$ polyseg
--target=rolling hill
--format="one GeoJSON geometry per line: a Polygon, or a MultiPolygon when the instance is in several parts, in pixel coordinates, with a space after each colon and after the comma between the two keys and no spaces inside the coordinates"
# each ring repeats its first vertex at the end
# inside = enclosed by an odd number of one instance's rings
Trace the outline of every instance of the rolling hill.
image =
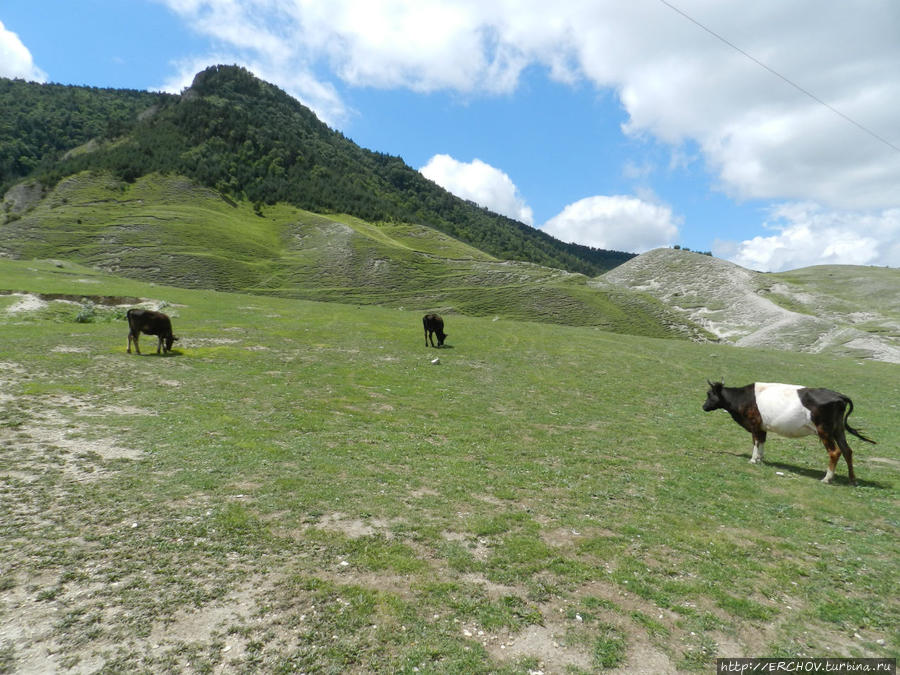
{"type": "Polygon", "coordinates": [[[709,256],[675,249],[658,249],[636,257],[603,275],[592,277],[525,262],[499,259],[430,227],[410,223],[388,222],[374,223],[344,214],[316,214],[284,203],[262,206],[234,200],[184,177],[152,174],[127,182],[108,174],[86,171],[62,179],[47,193],[23,183],[6,193],[0,256],[22,259],[66,259],[131,278],[184,287],[461,314],[594,327],[619,333],[723,342],[736,345],[900,361],[900,310],[896,290],[900,285],[898,270],[843,266],[810,268],[781,274],[761,274],[709,256]]]}
{"type": "Polygon", "coordinates": [[[900,363],[900,269],[849,266],[818,266],[777,274],[753,272],[726,261],[679,250],[658,249],[641,255],[602,276],[604,282],[652,295],[690,321],[699,325],[722,341],[740,346],[852,356],[900,363]]]}
{"type": "Polygon", "coordinates": [[[20,198],[1,228],[0,255],[11,258],[38,259],[58,258],[89,265],[126,277],[189,288],[210,289],[348,303],[380,305],[565,324],[594,326],[611,331],[661,337],[705,338],[705,333],[651,296],[614,287],[592,289],[588,277],[532,263],[500,260],[435,229],[408,223],[371,223],[348,215],[311,213],[285,204],[260,207],[227,198],[184,177],[149,175],[129,183],[105,174],[84,172],[63,178],[52,190],[29,201],[26,189],[10,191],[20,198]]]}

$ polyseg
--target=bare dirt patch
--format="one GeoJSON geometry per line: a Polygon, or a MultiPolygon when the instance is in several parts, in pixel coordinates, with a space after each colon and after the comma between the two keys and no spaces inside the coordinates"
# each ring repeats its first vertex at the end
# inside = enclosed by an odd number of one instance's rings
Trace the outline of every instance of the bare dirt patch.
{"type": "Polygon", "coordinates": [[[57,345],[51,349],[52,352],[57,353],[90,353],[90,350],[86,347],[81,347],[66,345],[57,345]]]}
{"type": "MultiPolygon", "coordinates": [[[[106,414],[148,414],[141,409],[100,406],[88,398],[62,394],[0,396],[5,423],[0,425],[0,443],[6,470],[0,470],[0,495],[5,542],[0,571],[5,587],[0,598],[0,650],[8,650],[15,659],[15,672],[28,673],[64,672],[79,673],[97,672],[105,661],[97,652],[106,646],[101,639],[82,651],[60,643],[66,622],[82,617],[115,623],[115,617],[105,617],[94,597],[99,587],[83,564],[62,563],[63,574],[56,572],[56,565],[39,564],[52,548],[60,546],[77,561],[77,552],[91,548],[80,533],[87,531],[71,525],[70,520],[82,517],[73,506],[86,486],[113,473],[114,461],[137,460],[144,454],[108,434],[90,418],[106,414]]],[[[21,382],[45,375],[28,371],[17,363],[0,362],[0,389],[17,391],[21,382]]]]}
{"type": "Polygon", "coordinates": [[[414,490],[410,492],[410,496],[414,498],[419,499],[430,497],[437,497],[440,493],[430,488],[425,487],[414,490]]]}
{"type": "MultiPolygon", "coordinates": [[[[42,309],[47,303],[56,301],[79,304],[88,301],[98,305],[109,307],[122,307],[140,304],[162,304],[157,301],[148,300],[130,296],[113,296],[82,294],[52,293],[36,293],[10,292],[0,291],[0,295],[6,295],[21,298],[16,304],[6,310],[10,313],[42,309]]],[[[83,283],[96,283],[91,280],[77,280],[83,283]]]]}
{"type": "Polygon", "coordinates": [[[390,530],[392,522],[376,518],[364,521],[360,519],[350,518],[340,512],[323,515],[315,526],[320,529],[339,533],[351,539],[356,539],[379,534],[390,540],[393,536],[390,530]]]}
{"type": "Polygon", "coordinates": [[[24,312],[38,311],[47,305],[47,302],[43,300],[36,295],[32,294],[23,294],[15,293],[10,295],[19,298],[15,303],[6,308],[6,314],[16,314],[24,312]]]}
{"type": "Polygon", "coordinates": [[[528,626],[516,635],[490,636],[479,636],[483,645],[494,658],[500,661],[518,660],[526,657],[539,658],[538,668],[545,674],[564,673],[573,667],[588,671],[593,670],[590,655],[581,649],[568,646],[565,642],[565,625],[547,622],[546,625],[528,626]]]}
{"type": "Polygon", "coordinates": [[[129,414],[153,414],[139,409],[98,408],[89,401],[69,396],[45,396],[39,397],[17,397],[16,402],[22,411],[23,419],[17,424],[0,427],[0,442],[8,456],[16,456],[15,470],[7,470],[6,475],[28,480],[36,479],[45,473],[48,466],[61,470],[66,476],[77,481],[96,480],[105,470],[105,463],[110,460],[128,459],[135,460],[141,457],[142,453],[121,443],[118,438],[97,436],[97,429],[92,425],[74,419],[73,415],[86,416],[100,416],[113,412],[129,414]]]}

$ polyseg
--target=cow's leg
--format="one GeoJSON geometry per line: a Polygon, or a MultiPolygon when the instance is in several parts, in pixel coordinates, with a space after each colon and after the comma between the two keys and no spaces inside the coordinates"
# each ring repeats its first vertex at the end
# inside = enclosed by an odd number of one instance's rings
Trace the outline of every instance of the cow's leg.
{"type": "Polygon", "coordinates": [[[850,485],[856,485],[856,477],[853,472],[853,450],[851,450],[846,437],[841,429],[837,429],[834,433],[830,435],[821,431],[818,433],[828,453],[828,470],[822,480],[823,483],[830,483],[834,478],[834,471],[837,466],[838,461],[842,454],[847,462],[847,477],[850,481],[850,485]]]}
{"type": "Polygon", "coordinates": [[[853,468],[852,457],[852,451],[850,447],[845,442],[843,447],[841,448],[843,456],[848,466],[848,475],[849,483],[854,486],[857,484],[853,468]]]}
{"type": "Polygon", "coordinates": [[[130,354],[131,352],[132,335],[130,331],[127,340],[127,353],[130,354]]]}
{"type": "Polygon", "coordinates": [[[766,439],[766,434],[763,430],[753,434],[753,452],[749,463],[758,464],[763,463],[764,455],[763,457],[764,450],[764,446],[766,439]]]}
{"type": "Polygon", "coordinates": [[[752,455],[749,463],[758,464],[763,463],[763,451],[764,443],[754,438],[752,455]]]}
{"type": "Polygon", "coordinates": [[[822,482],[828,484],[832,482],[835,474],[836,465],[841,455],[841,452],[839,448],[835,448],[828,451],[829,457],[829,465],[825,475],[822,480],[822,482]]]}
{"type": "Polygon", "coordinates": [[[163,345],[163,338],[161,335],[158,338],[157,354],[158,356],[161,352],[163,345]]]}
{"type": "Polygon", "coordinates": [[[844,416],[845,406],[841,405],[839,409],[838,414],[834,420],[833,429],[833,437],[847,464],[848,468],[848,479],[850,484],[856,486],[856,481],[853,467],[852,456],[852,451],[846,439],[845,430],[845,420],[844,416]]]}
{"type": "Polygon", "coordinates": [[[841,450],[837,445],[833,437],[821,425],[817,425],[818,434],[829,456],[829,463],[828,468],[822,482],[828,484],[832,482],[834,477],[837,463],[841,455],[841,450]]]}
{"type": "MultiPolygon", "coordinates": [[[[139,333],[133,333],[129,335],[129,344],[133,340],[134,345],[136,353],[139,355],[141,354],[139,346],[139,333]]],[[[129,351],[128,353],[130,353],[130,349],[129,351]]]]}
{"type": "Polygon", "coordinates": [[[852,451],[842,428],[837,435],[838,446],[841,450],[841,453],[844,457],[847,463],[847,476],[850,481],[850,485],[856,485],[856,477],[853,472],[853,449],[852,451]]]}

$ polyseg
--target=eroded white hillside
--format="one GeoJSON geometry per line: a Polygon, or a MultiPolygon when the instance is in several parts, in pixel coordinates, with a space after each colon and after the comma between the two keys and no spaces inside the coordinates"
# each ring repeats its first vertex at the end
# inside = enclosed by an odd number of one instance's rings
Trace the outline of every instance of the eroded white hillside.
{"type": "Polygon", "coordinates": [[[601,279],[627,288],[651,294],[722,340],[736,345],[860,356],[885,361],[900,363],[900,325],[895,316],[884,314],[876,308],[860,307],[854,312],[842,311],[847,304],[844,299],[810,291],[767,274],[751,271],[729,262],[704,255],[672,249],[657,249],[641,255],[608,272],[601,279]],[[771,296],[802,311],[793,311],[773,302],[771,296]]]}

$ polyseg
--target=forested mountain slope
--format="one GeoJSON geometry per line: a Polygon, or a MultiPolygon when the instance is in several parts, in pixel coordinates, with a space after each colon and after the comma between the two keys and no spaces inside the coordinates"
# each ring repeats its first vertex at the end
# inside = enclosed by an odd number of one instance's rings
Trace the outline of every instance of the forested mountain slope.
{"type": "Polygon", "coordinates": [[[0,190],[1,195],[16,182],[37,171],[47,170],[69,151],[94,139],[118,138],[125,134],[137,123],[139,116],[168,98],[175,98],[164,94],[126,90],[29,83],[19,80],[0,78],[0,190]]]}
{"type": "Polygon", "coordinates": [[[282,202],[313,212],[328,214],[344,213],[372,222],[406,222],[432,227],[499,258],[526,261],[588,275],[600,274],[634,255],[563,243],[541,231],[453,196],[396,157],[364,149],[319,121],[311,111],[282,91],[236,66],[216,66],[199,73],[190,88],[179,96],[22,83],[5,80],[0,92],[0,107],[14,113],[0,131],[0,146],[7,147],[0,184],[6,187],[26,175],[48,189],[65,177],[85,171],[108,172],[127,182],[154,173],[186,176],[237,201],[246,200],[260,207],[282,202]],[[39,101],[39,106],[12,104],[22,98],[39,101]]]}

